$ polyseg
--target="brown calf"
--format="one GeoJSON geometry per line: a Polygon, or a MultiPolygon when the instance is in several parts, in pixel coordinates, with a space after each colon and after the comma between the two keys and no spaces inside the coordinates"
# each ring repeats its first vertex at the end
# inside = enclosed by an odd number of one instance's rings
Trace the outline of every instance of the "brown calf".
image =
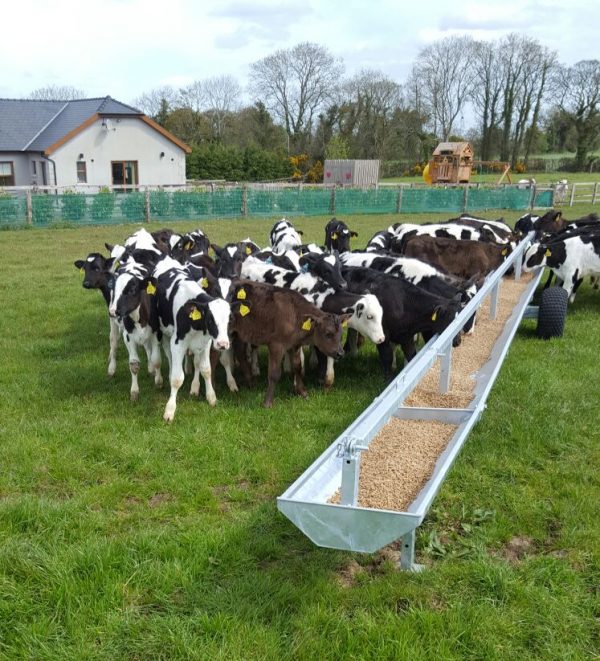
{"type": "Polygon", "coordinates": [[[509,244],[496,244],[477,241],[425,236],[410,237],[404,248],[404,255],[416,258],[464,279],[468,279],[478,274],[485,275],[497,268],[513,249],[509,244]]]}
{"type": "Polygon", "coordinates": [[[326,355],[332,357],[340,357],[344,354],[340,344],[342,332],[342,324],[350,315],[335,315],[323,312],[310,303],[300,293],[270,285],[241,279],[234,285],[230,331],[233,335],[235,355],[243,371],[246,382],[251,383],[251,370],[246,356],[245,343],[267,346],[269,355],[268,387],[264,402],[264,407],[271,408],[276,385],[281,376],[281,364],[284,354],[288,352],[293,369],[295,393],[303,397],[308,396],[303,382],[300,351],[302,346],[314,344],[326,355]]]}

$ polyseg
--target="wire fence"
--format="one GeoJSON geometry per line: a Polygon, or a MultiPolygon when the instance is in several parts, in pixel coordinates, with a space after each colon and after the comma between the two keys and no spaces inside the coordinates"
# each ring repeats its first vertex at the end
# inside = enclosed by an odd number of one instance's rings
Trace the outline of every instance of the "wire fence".
{"type": "Polygon", "coordinates": [[[152,190],[124,192],[105,191],[94,194],[69,191],[41,194],[36,194],[31,191],[18,191],[14,194],[0,193],[0,228],[27,226],[44,227],[65,224],[81,226],[147,222],[156,221],[195,220],[271,216],[376,214],[481,211],[495,209],[523,210],[534,207],[543,208],[552,206],[554,191],[550,189],[507,187],[476,187],[468,186],[441,188],[399,186],[369,189],[332,188],[303,186],[283,187],[256,187],[239,186],[199,190],[152,190]]]}

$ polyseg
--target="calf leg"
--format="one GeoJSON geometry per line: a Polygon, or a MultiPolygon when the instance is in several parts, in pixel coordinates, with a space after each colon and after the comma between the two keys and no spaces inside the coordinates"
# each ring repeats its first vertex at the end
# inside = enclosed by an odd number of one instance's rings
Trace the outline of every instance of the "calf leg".
{"type": "Polygon", "coordinates": [[[358,351],[357,341],[358,337],[358,332],[352,328],[348,328],[347,332],[346,341],[343,348],[346,355],[356,355],[358,351]]]}
{"type": "Polygon", "coordinates": [[[234,355],[242,371],[246,385],[251,386],[252,384],[252,372],[250,364],[248,360],[248,354],[247,352],[249,345],[244,342],[234,333],[232,340],[234,355]]]}
{"type": "Polygon", "coordinates": [[[393,344],[386,339],[384,342],[377,345],[377,348],[384,375],[384,379],[387,381],[391,380],[393,376],[393,371],[392,364],[395,352],[393,344]]]}
{"type": "Polygon", "coordinates": [[[171,422],[174,418],[176,407],[176,400],[178,391],[184,381],[184,376],[183,363],[185,355],[185,350],[178,345],[171,345],[171,352],[170,385],[171,387],[170,396],[166,405],[163,418],[167,422],[171,422]]]}
{"type": "Polygon", "coordinates": [[[550,287],[554,274],[552,271],[549,271],[549,274],[547,279],[545,283],[543,288],[546,289],[550,287]]]}
{"type": "Polygon", "coordinates": [[[161,369],[161,359],[160,344],[157,338],[154,335],[147,348],[147,351],[149,359],[149,367],[148,365],[149,372],[154,374],[155,387],[159,388],[163,386],[163,379],[161,369]]]}
{"type": "Polygon", "coordinates": [[[200,388],[200,356],[198,352],[193,352],[193,365],[194,369],[192,382],[190,388],[190,396],[199,396],[200,388]]]}
{"type": "Polygon", "coordinates": [[[294,379],[294,392],[305,399],[308,395],[303,382],[302,363],[301,357],[302,351],[301,347],[297,349],[292,349],[288,351],[289,359],[293,369],[294,379]]]}
{"type": "Polygon", "coordinates": [[[325,389],[330,389],[333,385],[335,376],[334,367],[334,359],[330,357],[327,357],[326,366],[325,378],[324,385],[325,389]]]}
{"type": "MultiPolygon", "coordinates": [[[[211,406],[215,406],[217,402],[216,394],[213,387],[212,380],[212,374],[210,360],[210,347],[212,342],[211,340],[204,349],[199,351],[199,362],[200,372],[204,380],[206,391],[206,399],[211,406]]],[[[196,364],[196,351],[195,353],[195,366],[196,364]]]]}
{"type": "Polygon", "coordinates": [[[138,375],[140,366],[140,362],[137,344],[132,340],[127,338],[127,334],[123,332],[123,337],[128,353],[128,359],[131,378],[130,397],[131,401],[137,401],[139,398],[139,392],[138,375]]]}
{"type": "Polygon", "coordinates": [[[108,376],[114,376],[116,369],[116,359],[118,347],[120,332],[119,324],[117,320],[109,316],[109,325],[110,329],[109,334],[109,356],[108,371],[107,369],[108,376]]]}
{"type": "Polygon", "coordinates": [[[238,392],[238,387],[234,377],[232,369],[233,367],[233,352],[230,348],[221,352],[220,351],[219,360],[221,364],[224,368],[226,373],[226,378],[228,387],[231,392],[238,392]]]}
{"type": "Polygon", "coordinates": [[[273,399],[276,385],[280,379],[282,371],[281,366],[284,350],[282,346],[278,344],[274,345],[269,345],[269,360],[268,383],[267,391],[264,402],[264,408],[272,408],[273,399]]]}

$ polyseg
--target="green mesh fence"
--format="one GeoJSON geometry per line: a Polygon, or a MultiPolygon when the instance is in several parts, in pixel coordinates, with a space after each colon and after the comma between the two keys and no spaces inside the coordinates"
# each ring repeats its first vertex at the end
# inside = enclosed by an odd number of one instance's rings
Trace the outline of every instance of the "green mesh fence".
{"type": "MultiPolygon", "coordinates": [[[[135,223],[146,220],[156,221],[195,220],[250,216],[334,215],[446,212],[453,215],[458,212],[498,209],[526,210],[531,205],[531,190],[513,187],[489,188],[388,188],[367,190],[355,189],[327,189],[305,186],[278,189],[228,188],[203,191],[162,191],[117,193],[103,192],[96,194],[71,193],[31,195],[31,213],[29,219],[26,197],[0,194],[0,227],[15,227],[27,224],[40,227],[63,223],[79,225],[93,225],[135,223]]],[[[548,189],[535,194],[534,207],[552,207],[553,192],[548,189]]]]}

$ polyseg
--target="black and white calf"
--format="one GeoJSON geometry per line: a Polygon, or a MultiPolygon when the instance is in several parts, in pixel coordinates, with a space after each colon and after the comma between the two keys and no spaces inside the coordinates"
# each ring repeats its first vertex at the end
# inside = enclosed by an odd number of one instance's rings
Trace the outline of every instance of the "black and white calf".
{"type": "Polygon", "coordinates": [[[302,244],[301,236],[303,233],[295,229],[291,222],[282,219],[275,223],[270,233],[270,243],[271,247],[275,253],[280,254],[288,250],[292,250],[302,244]]]}
{"type": "MultiPolygon", "coordinates": [[[[105,258],[101,253],[90,253],[85,260],[78,260],[74,262],[75,267],[79,269],[84,275],[82,286],[87,289],[100,289],[108,309],[110,302],[110,293],[109,282],[112,278],[113,258],[105,258]]],[[[107,372],[109,376],[114,376],[116,369],[116,359],[120,332],[120,328],[117,320],[109,315],[109,355],[107,372]]]]}
{"type": "Polygon", "coordinates": [[[138,350],[140,346],[144,348],[148,357],[148,372],[154,375],[156,387],[162,386],[160,343],[160,333],[156,303],[154,296],[155,288],[151,280],[151,275],[148,268],[128,258],[117,270],[109,282],[110,295],[109,306],[109,315],[119,323],[123,340],[127,348],[131,378],[130,399],[135,402],[139,397],[138,375],[140,366],[138,350]]]}
{"type": "Polygon", "coordinates": [[[335,250],[342,253],[350,250],[350,241],[352,237],[358,237],[358,232],[350,230],[346,223],[336,218],[332,218],[325,227],[325,245],[328,251],[331,252],[335,250]]]}
{"type": "Polygon", "coordinates": [[[590,232],[546,243],[534,243],[525,251],[523,269],[529,271],[537,267],[548,267],[562,283],[561,287],[568,292],[571,304],[575,299],[576,287],[585,276],[600,276],[600,233],[590,232]]]}
{"type": "Polygon", "coordinates": [[[508,240],[498,238],[496,241],[491,239],[492,234],[466,225],[446,223],[441,223],[426,225],[396,223],[387,229],[395,235],[393,243],[393,250],[397,252],[403,252],[403,244],[413,236],[426,235],[437,237],[500,243],[508,243],[508,240]]]}
{"type": "Polygon", "coordinates": [[[228,325],[230,318],[230,305],[224,299],[209,297],[197,281],[192,279],[176,260],[165,258],[157,266],[153,274],[156,285],[156,295],[159,325],[162,333],[163,348],[169,360],[170,368],[170,396],[165,408],[163,419],[168,422],[172,421],[175,415],[177,393],[184,380],[184,359],[187,353],[191,352],[194,358],[195,372],[190,391],[192,395],[199,395],[199,373],[203,377],[206,389],[206,399],[212,407],[217,401],[212,382],[210,355],[211,344],[218,352],[229,349],[228,325]]]}
{"type": "Polygon", "coordinates": [[[182,264],[186,263],[201,255],[207,255],[210,247],[210,241],[206,234],[201,229],[196,229],[181,236],[177,235],[177,240],[171,248],[171,256],[182,264]]]}
{"type": "Polygon", "coordinates": [[[105,243],[106,248],[109,250],[111,258],[115,259],[115,264],[126,261],[129,257],[133,257],[137,263],[142,264],[149,268],[153,267],[157,262],[165,256],[165,252],[161,250],[151,233],[143,228],[141,228],[127,238],[123,245],[116,244],[116,245],[105,243]]]}
{"type": "Polygon", "coordinates": [[[393,242],[395,238],[395,233],[385,230],[383,230],[378,232],[369,240],[365,249],[366,252],[387,252],[391,251],[393,242]]]}

